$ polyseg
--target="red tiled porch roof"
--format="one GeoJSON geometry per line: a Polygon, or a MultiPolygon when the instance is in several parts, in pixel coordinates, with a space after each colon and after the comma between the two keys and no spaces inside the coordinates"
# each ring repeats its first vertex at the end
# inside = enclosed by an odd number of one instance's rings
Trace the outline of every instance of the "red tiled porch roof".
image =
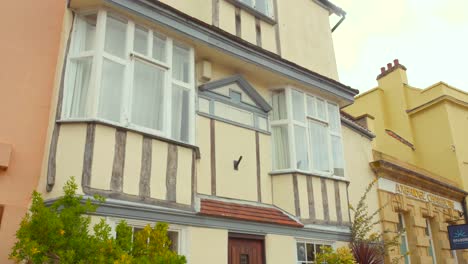
{"type": "Polygon", "coordinates": [[[208,199],[201,199],[201,208],[199,214],[202,215],[240,220],[258,222],[270,224],[283,225],[294,227],[303,227],[303,225],[287,215],[279,209],[272,207],[267,207],[248,205],[236,203],[232,203],[208,199]]]}

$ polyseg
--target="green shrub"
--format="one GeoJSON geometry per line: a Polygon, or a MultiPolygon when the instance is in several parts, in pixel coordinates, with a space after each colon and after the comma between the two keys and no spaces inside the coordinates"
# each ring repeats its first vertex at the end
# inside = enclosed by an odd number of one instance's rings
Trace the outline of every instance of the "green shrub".
{"type": "MultiPolygon", "coordinates": [[[[73,177],[63,187],[64,196],[55,201],[51,206],[46,206],[40,194],[34,191],[32,197],[32,204],[30,210],[22,220],[19,229],[16,234],[18,240],[13,247],[9,258],[19,263],[32,263],[36,264],[51,263],[93,263],[126,264],[140,263],[173,264],[186,264],[186,259],[170,249],[171,242],[167,235],[168,224],[164,223],[157,223],[153,228],[149,225],[132,236],[132,229],[125,221],[121,221],[116,228],[116,239],[111,234],[111,228],[103,219],[93,227],[94,232],[90,233],[91,225],[89,214],[95,212],[98,207],[88,199],[83,205],[81,196],[76,195],[77,187],[73,177]]],[[[99,202],[104,202],[103,197],[95,197],[99,202]]]]}

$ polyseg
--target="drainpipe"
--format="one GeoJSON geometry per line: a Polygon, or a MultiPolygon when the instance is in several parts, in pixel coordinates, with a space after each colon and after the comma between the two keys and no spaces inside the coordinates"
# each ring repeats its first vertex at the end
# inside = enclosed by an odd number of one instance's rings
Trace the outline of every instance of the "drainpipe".
{"type": "Polygon", "coordinates": [[[332,29],[331,32],[333,33],[344,20],[345,20],[346,16],[345,14],[342,14],[341,18],[337,23],[332,29]]]}

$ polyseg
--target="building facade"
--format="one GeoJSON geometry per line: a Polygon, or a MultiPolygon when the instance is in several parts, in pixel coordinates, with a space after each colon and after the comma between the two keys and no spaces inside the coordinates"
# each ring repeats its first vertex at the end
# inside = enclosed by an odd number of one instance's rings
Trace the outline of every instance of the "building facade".
{"type": "Polygon", "coordinates": [[[56,79],[57,58],[61,52],[60,41],[62,27],[61,23],[66,5],[65,1],[10,1],[2,3],[2,25],[0,31],[9,36],[7,41],[1,41],[0,48],[4,51],[3,62],[0,67],[0,113],[1,117],[0,132],[0,263],[7,262],[9,252],[15,240],[15,234],[21,220],[28,210],[32,191],[37,187],[41,169],[48,124],[48,120],[54,83],[56,79]]]}
{"type": "Polygon", "coordinates": [[[468,121],[468,94],[441,82],[425,89],[414,88],[408,84],[405,67],[396,60],[382,68],[377,78],[378,86],[356,97],[355,103],[345,108],[345,112],[354,116],[354,120],[368,127],[376,136],[372,143],[373,151],[373,161],[369,164],[378,177],[378,193],[380,206],[385,206],[381,213],[382,229],[395,232],[405,230],[398,252],[392,252],[387,260],[411,252],[404,259],[404,263],[466,263],[468,259],[467,251],[451,252],[448,239],[447,225],[465,223],[466,215],[466,158],[467,138],[459,135],[466,134],[468,121]]]}
{"type": "MultiPolygon", "coordinates": [[[[235,0],[164,1],[97,0],[71,0],[63,10],[60,49],[53,94],[41,174],[38,189],[49,203],[61,195],[63,184],[73,176],[80,187],[78,192],[86,198],[98,194],[107,199],[92,218],[94,222],[104,218],[112,226],[124,219],[136,229],[161,220],[170,224],[170,236],[176,250],[187,257],[189,263],[313,263],[321,245],[336,247],[347,244],[350,237],[350,223],[348,186],[351,174],[360,172],[363,168],[345,161],[344,155],[364,137],[368,145],[373,135],[351,120],[342,118],[339,109],[351,103],[358,91],[338,82],[329,19],[330,14],[344,15],[343,11],[327,1],[294,0],[294,4],[271,0],[240,1],[235,0]]],[[[359,154],[350,159],[361,160],[359,154]]]]}

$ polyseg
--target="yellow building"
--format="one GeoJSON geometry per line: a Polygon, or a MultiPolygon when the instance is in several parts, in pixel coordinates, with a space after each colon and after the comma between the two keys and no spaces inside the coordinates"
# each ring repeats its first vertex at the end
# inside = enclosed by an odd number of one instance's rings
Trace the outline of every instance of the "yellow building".
{"type": "Polygon", "coordinates": [[[364,142],[368,148],[373,135],[350,120],[341,118],[339,108],[351,104],[358,91],[338,82],[329,19],[330,14],[344,15],[343,11],[326,0],[293,0],[289,1],[259,0],[136,1],[132,0],[71,0],[64,10],[61,44],[55,78],[46,147],[38,189],[49,203],[61,195],[64,183],[72,176],[76,177],[80,193],[87,197],[99,194],[107,198],[93,217],[93,222],[103,217],[111,226],[123,219],[136,228],[159,221],[169,222],[174,249],[187,257],[189,263],[279,263],[313,263],[321,244],[336,247],[346,244],[350,238],[350,225],[348,185],[352,174],[363,173],[370,179],[373,172],[360,165],[367,165],[370,148],[356,156],[351,149],[364,142]]]}
{"type": "Polygon", "coordinates": [[[406,263],[463,263],[468,260],[468,253],[450,251],[447,234],[447,224],[463,223],[466,216],[465,200],[468,188],[468,136],[468,94],[441,82],[424,89],[415,88],[408,84],[405,67],[395,60],[382,69],[377,78],[378,83],[377,87],[357,96],[354,104],[347,107],[343,110],[355,117],[355,121],[367,126],[376,136],[372,143],[373,151],[373,160],[370,164],[375,173],[380,177],[378,182],[380,205],[390,204],[381,212],[382,228],[395,231],[404,226],[407,230],[400,251],[392,254],[398,255],[403,251],[409,250],[411,254],[405,259],[406,263]]]}

